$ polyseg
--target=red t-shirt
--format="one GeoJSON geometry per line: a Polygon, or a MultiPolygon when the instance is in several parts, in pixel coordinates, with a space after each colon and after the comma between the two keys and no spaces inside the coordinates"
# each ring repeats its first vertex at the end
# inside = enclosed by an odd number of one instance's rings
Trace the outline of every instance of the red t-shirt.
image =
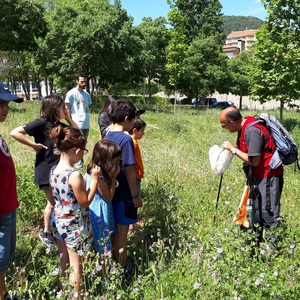
{"type": "Polygon", "coordinates": [[[18,208],[19,204],[17,197],[16,180],[16,174],[14,164],[8,147],[5,141],[0,134],[0,216],[8,213],[12,212],[18,208]]]}

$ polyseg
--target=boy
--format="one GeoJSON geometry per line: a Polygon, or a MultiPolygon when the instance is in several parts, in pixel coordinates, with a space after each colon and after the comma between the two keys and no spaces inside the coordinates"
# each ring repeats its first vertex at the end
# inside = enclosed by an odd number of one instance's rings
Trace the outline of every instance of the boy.
{"type": "Polygon", "coordinates": [[[112,141],[119,145],[122,150],[121,170],[117,178],[120,186],[115,190],[115,194],[112,202],[114,215],[116,222],[116,232],[112,238],[116,260],[124,269],[125,276],[132,274],[133,270],[129,263],[127,263],[127,237],[129,225],[137,222],[137,208],[142,206],[142,202],[136,184],[136,176],[134,152],[134,148],[132,138],[124,131],[130,131],[134,123],[136,115],[136,108],[131,102],[120,97],[117,101],[113,101],[109,109],[110,117],[113,125],[111,130],[105,137],[105,139],[112,141]]]}
{"type": "MultiPolygon", "coordinates": [[[[5,273],[8,267],[9,262],[14,254],[16,245],[16,210],[19,205],[17,197],[16,180],[16,174],[14,164],[7,145],[0,134],[0,298],[7,300],[12,298],[8,294],[8,292],[5,281],[5,273]]],[[[22,102],[24,100],[12,94],[5,88],[2,82],[0,82],[0,122],[5,122],[9,110],[8,101],[22,102]]]]}
{"type": "MultiPolygon", "coordinates": [[[[144,132],[146,125],[146,124],[142,119],[138,118],[137,118],[134,122],[133,128],[129,131],[129,133],[133,141],[134,147],[134,152],[136,164],[136,178],[137,178],[136,182],[139,194],[141,190],[141,179],[144,178],[144,169],[142,160],[141,153],[138,143],[138,139],[139,140],[144,136],[144,132]]],[[[130,232],[135,230],[134,225],[133,223],[129,228],[130,232]]]]}

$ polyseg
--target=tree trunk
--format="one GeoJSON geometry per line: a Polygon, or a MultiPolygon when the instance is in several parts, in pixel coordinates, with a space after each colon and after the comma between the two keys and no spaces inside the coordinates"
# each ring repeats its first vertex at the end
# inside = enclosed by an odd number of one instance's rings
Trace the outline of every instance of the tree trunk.
{"type": "Polygon", "coordinates": [[[239,108],[241,111],[242,107],[242,97],[244,96],[240,95],[239,104],[239,108]]]}
{"type": "Polygon", "coordinates": [[[149,77],[147,78],[148,88],[148,93],[149,97],[148,102],[150,104],[152,104],[152,100],[151,85],[151,81],[149,77]]]}

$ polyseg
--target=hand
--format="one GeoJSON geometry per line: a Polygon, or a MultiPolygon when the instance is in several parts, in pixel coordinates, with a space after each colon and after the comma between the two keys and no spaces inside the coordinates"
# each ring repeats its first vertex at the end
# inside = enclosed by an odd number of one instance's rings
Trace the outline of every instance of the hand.
{"type": "Polygon", "coordinates": [[[67,105],[66,106],[65,104],[64,109],[65,120],[69,122],[69,120],[71,120],[72,119],[70,113],[69,109],[67,105]]]}
{"type": "Polygon", "coordinates": [[[93,180],[98,181],[101,173],[101,168],[99,166],[95,165],[94,165],[91,171],[91,177],[93,180]]]}
{"type": "Polygon", "coordinates": [[[140,197],[134,199],[132,199],[134,204],[135,209],[136,208],[139,208],[143,206],[143,203],[140,197]]]}
{"type": "Polygon", "coordinates": [[[226,149],[230,151],[234,148],[236,147],[231,143],[232,142],[226,141],[221,145],[221,149],[222,148],[226,149]]]}
{"type": "Polygon", "coordinates": [[[46,149],[46,150],[49,148],[44,145],[39,143],[37,143],[37,145],[36,143],[34,147],[33,147],[36,152],[40,152],[42,149],[46,149]]]}

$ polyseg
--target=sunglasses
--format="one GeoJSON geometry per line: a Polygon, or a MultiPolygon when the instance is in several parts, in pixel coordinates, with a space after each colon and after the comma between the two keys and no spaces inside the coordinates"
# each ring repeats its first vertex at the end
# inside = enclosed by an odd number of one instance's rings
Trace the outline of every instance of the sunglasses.
{"type": "Polygon", "coordinates": [[[77,147],[80,149],[84,151],[84,155],[86,155],[87,154],[89,150],[85,148],[77,147]]]}

